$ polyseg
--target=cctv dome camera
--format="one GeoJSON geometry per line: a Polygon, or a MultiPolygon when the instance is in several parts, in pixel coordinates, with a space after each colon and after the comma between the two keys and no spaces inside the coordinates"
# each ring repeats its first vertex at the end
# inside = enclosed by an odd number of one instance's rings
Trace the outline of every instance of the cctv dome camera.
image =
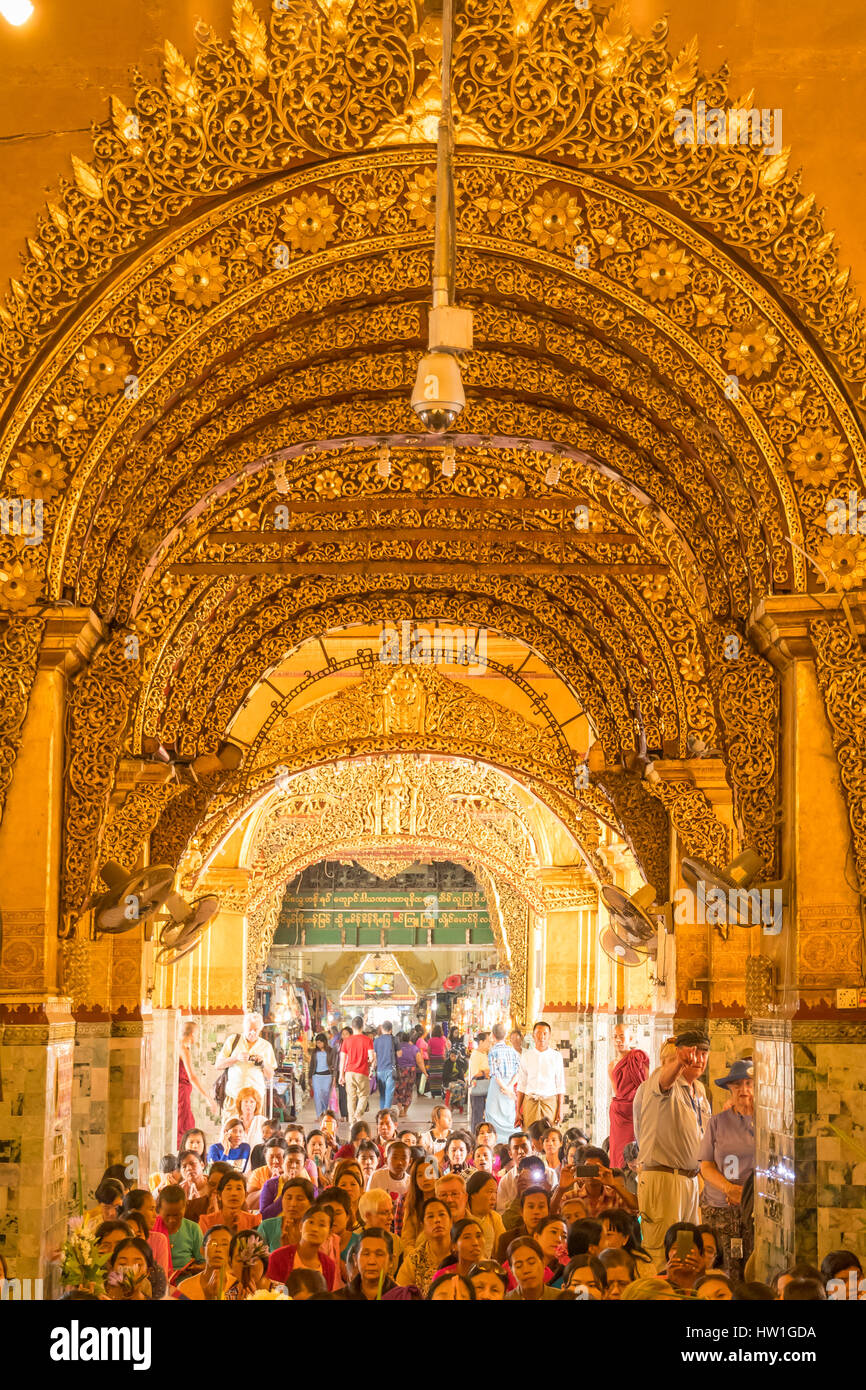
{"type": "Polygon", "coordinates": [[[449,353],[433,351],[427,354],[420,361],[415,385],[412,396],[412,407],[419,416],[425,428],[432,433],[440,433],[451,426],[464,408],[465,400],[459,365],[455,357],[449,353]]]}

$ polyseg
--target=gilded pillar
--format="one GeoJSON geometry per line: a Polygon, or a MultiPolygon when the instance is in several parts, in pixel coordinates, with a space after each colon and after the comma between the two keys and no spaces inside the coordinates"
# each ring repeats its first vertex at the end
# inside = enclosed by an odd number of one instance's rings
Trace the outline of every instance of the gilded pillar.
{"type": "MultiPolygon", "coordinates": [[[[846,801],[827,703],[832,698],[833,672],[817,665],[813,626],[825,620],[827,600],[784,595],[761,604],[754,616],[752,638],[780,673],[782,690],[782,772],[781,865],[786,897],[781,934],[763,937],[752,986],[756,1051],[758,1174],[756,1209],[759,1271],[769,1273],[791,1258],[818,1261],[832,1248],[861,1248],[866,1234],[866,1166],[863,1162],[863,1096],[866,1079],[866,995],[863,991],[860,903],[855,875],[850,801],[846,801]]],[[[851,684],[846,675],[852,736],[860,716],[850,704],[851,684]]]]}
{"type": "Polygon", "coordinates": [[[538,871],[537,880],[545,907],[545,963],[541,1013],[553,1026],[554,1040],[563,1056],[566,1090],[565,1121],[586,1127],[591,1125],[594,1091],[594,1031],[596,1024],[598,953],[597,941],[598,893],[596,882],[582,864],[544,868],[538,871]]]}
{"type": "Polygon", "coordinates": [[[673,1031],[675,1018],[679,1024],[691,1019],[705,1025],[710,1040],[709,1081],[726,1074],[733,1059],[751,1054],[752,1040],[745,994],[746,960],[760,945],[760,927],[750,929],[727,922],[715,923],[682,879],[681,864],[684,857],[698,857],[720,868],[744,847],[737,840],[732,793],[721,758],[694,759],[656,761],[652,768],[653,789],[669,810],[672,830],[671,881],[673,885],[675,949],[667,952],[671,982],[664,1025],[666,1035],[673,1031]]]}
{"type": "Polygon", "coordinates": [[[0,1050],[3,1060],[3,1090],[0,1112],[0,1248],[16,1277],[44,1277],[46,1259],[62,1238],[65,1227],[70,1158],[74,1146],[72,1125],[74,1020],[62,988],[58,942],[62,834],[65,712],[69,679],[87,662],[102,629],[90,610],[67,608],[47,611],[37,664],[0,826],[0,907],[3,935],[0,968],[0,1050]]]}

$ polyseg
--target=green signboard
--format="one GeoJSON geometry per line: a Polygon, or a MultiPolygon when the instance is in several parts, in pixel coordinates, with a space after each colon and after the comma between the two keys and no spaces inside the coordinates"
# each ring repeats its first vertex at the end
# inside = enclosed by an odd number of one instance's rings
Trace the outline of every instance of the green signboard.
{"type": "Polygon", "coordinates": [[[484,895],[473,891],[418,893],[380,888],[373,890],[344,891],[288,897],[284,901],[273,944],[308,948],[327,947],[387,949],[391,947],[487,946],[495,944],[484,895]]]}

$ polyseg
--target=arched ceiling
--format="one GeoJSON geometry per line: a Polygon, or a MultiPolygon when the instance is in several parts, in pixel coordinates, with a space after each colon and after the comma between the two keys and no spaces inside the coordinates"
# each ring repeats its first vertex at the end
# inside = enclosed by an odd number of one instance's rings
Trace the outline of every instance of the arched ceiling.
{"type": "MultiPolygon", "coordinates": [[[[249,715],[267,672],[325,633],[415,619],[487,628],[532,652],[616,762],[642,749],[684,758],[698,745],[724,755],[745,836],[772,862],[777,694],[774,675],[748,643],[748,615],[764,596],[822,586],[818,570],[841,590],[866,574],[865,546],[824,527],[827,497],[863,484],[864,317],[834,256],[830,235],[784,152],[769,159],[752,147],[680,147],[673,139],[674,112],[683,103],[730,104],[721,77],[703,77],[691,48],[672,59],[662,29],[635,35],[623,12],[578,11],[566,0],[469,0],[458,7],[454,87],[458,116],[458,298],[475,312],[475,342],[464,371],[467,405],[453,436],[455,472],[443,475],[441,448],[417,433],[408,398],[425,335],[433,212],[430,134],[437,112],[438,20],[421,9],[354,0],[275,10],[268,33],[247,0],[239,0],[231,42],[202,30],[195,59],[167,46],[161,84],[140,79],[131,108],[116,100],[87,160],[40,217],[25,267],[1,311],[0,365],[8,390],[0,441],[5,484],[44,501],[48,542],[33,554],[0,537],[0,602],[24,623],[42,601],[92,606],[112,637],[75,693],[71,737],[93,731],[88,700],[135,757],[155,738],[187,757],[213,749],[249,715]],[[384,444],[390,448],[390,475],[376,468],[384,444]]],[[[73,752],[68,905],[84,901],[117,763],[82,746],[73,752]]],[[[606,804],[597,788],[574,800],[574,745],[534,755],[535,713],[515,694],[513,750],[501,763],[581,815],[606,804]]],[[[271,763],[160,806],[159,843],[179,852],[194,830],[271,763]]],[[[442,751],[427,731],[396,728],[370,751],[442,751]]],[[[337,716],[353,703],[335,679],[324,705],[337,716]]],[[[291,772],[324,759],[311,734],[291,772]]]]}

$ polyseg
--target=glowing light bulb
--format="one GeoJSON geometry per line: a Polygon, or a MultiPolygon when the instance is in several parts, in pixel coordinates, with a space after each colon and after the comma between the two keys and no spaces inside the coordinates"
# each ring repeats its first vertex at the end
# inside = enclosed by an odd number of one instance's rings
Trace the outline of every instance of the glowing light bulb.
{"type": "Polygon", "coordinates": [[[381,478],[389,478],[391,471],[391,460],[390,451],[387,445],[380,446],[377,457],[376,466],[377,475],[381,478]]]}
{"type": "Polygon", "coordinates": [[[12,26],[20,26],[27,22],[35,11],[29,0],[0,0],[0,13],[12,26]]]}
{"type": "Polygon", "coordinates": [[[456,468],[456,453],[453,445],[445,445],[442,452],[441,471],[443,476],[450,478],[454,476],[456,468]]]}

